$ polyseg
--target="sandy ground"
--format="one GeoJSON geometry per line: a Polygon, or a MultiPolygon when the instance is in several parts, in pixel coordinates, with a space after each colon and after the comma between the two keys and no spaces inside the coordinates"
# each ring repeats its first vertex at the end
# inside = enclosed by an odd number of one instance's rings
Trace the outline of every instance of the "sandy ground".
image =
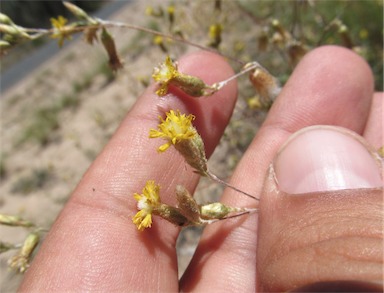
{"type": "MultiPolygon", "coordinates": [[[[104,68],[106,56],[101,46],[90,47],[81,40],[74,41],[71,45],[62,50],[51,60],[37,69],[24,80],[2,94],[1,105],[2,110],[1,123],[1,153],[4,175],[0,184],[0,213],[18,215],[43,227],[50,227],[84,172],[103,147],[144,88],[139,79],[149,80],[153,65],[164,59],[165,54],[157,47],[152,45],[152,37],[133,30],[111,30],[115,37],[126,66],[112,81],[104,68]],[[43,113],[57,108],[57,123],[40,142],[33,139],[33,135],[28,135],[28,129],[41,125],[36,122],[43,113]]],[[[249,119],[250,125],[241,124],[238,118],[246,113],[244,101],[239,101],[231,125],[227,130],[222,142],[210,160],[211,169],[224,179],[230,176],[232,170],[263,119],[264,113],[255,114],[249,119]],[[235,131],[239,136],[233,139],[235,131]]],[[[180,270],[180,274],[184,271],[194,251],[201,229],[185,229],[180,237],[177,244],[180,270]]],[[[8,269],[7,261],[16,251],[10,251],[0,255],[0,292],[14,292],[23,276],[8,269]]],[[[144,12],[149,1],[135,2],[113,16],[113,19],[146,26],[151,22],[144,12]]],[[[198,200],[209,201],[219,197],[222,188],[203,179],[197,193],[198,200]]],[[[27,234],[26,229],[0,226],[1,241],[21,243],[27,234]]],[[[206,37],[191,26],[186,25],[183,31],[192,32],[197,39],[206,37]]],[[[175,47],[173,54],[177,57],[190,47],[175,47]]],[[[190,23],[196,23],[205,16],[198,13],[189,19],[190,23]]]]}

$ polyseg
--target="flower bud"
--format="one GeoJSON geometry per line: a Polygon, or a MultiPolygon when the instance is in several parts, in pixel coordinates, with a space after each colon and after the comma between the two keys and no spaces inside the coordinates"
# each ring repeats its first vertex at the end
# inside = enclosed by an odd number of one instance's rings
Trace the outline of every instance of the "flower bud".
{"type": "Polygon", "coordinates": [[[0,12],[0,24],[14,25],[13,21],[6,15],[0,12]]]}
{"type": "Polygon", "coordinates": [[[200,223],[200,212],[199,207],[194,198],[193,198],[185,187],[181,185],[177,185],[176,188],[176,195],[178,203],[178,207],[181,211],[184,216],[192,223],[200,223]]]}
{"type": "Polygon", "coordinates": [[[4,40],[0,40],[0,56],[1,56],[7,52],[7,49],[11,48],[12,46],[10,43],[4,40]]]}
{"type": "Polygon", "coordinates": [[[28,228],[29,227],[33,227],[34,225],[33,223],[22,219],[20,217],[8,215],[0,214],[0,223],[1,225],[14,226],[24,227],[28,228]]]}
{"type": "Polygon", "coordinates": [[[63,2],[64,6],[75,16],[81,20],[85,20],[91,24],[95,24],[96,22],[94,23],[95,20],[88,15],[84,10],[70,2],[64,1],[63,2]]]}
{"type": "Polygon", "coordinates": [[[207,219],[221,219],[228,215],[230,213],[238,210],[227,206],[219,202],[214,202],[216,203],[206,204],[208,205],[203,205],[200,207],[200,211],[202,218],[207,219]]]}
{"type": "Polygon", "coordinates": [[[282,26],[279,20],[275,19],[273,19],[271,23],[272,28],[276,31],[276,33],[280,35],[282,42],[286,42],[290,37],[290,35],[288,31],[282,26]]]}
{"type": "Polygon", "coordinates": [[[13,38],[28,39],[30,39],[30,37],[24,28],[14,25],[9,25],[0,23],[0,32],[6,34],[4,35],[8,35],[13,38]]]}
{"type": "Polygon", "coordinates": [[[153,214],[161,217],[171,223],[177,226],[181,227],[189,225],[189,220],[181,213],[179,209],[165,204],[161,204],[153,210],[153,214]]]}
{"type": "Polygon", "coordinates": [[[354,45],[353,44],[352,38],[351,38],[348,27],[344,24],[341,24],[339,27],[338,32],[341,38],[343,45],[348,48],[353,48],[354,45]]]}

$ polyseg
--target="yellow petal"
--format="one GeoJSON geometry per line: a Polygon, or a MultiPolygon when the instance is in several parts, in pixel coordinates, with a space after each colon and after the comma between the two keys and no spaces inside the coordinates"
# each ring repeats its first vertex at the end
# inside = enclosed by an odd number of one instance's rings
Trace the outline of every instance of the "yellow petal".
{"type": "Polygon", "coordinates": [[[150,129],[149,138],[153,138],[162,137],[164,136],[164,133],[154,129],[150,129]]]}
{"type": "Polygon", "coordinates": [[[167,144],[164,144],[158,148],[159,153],[160,152],[163,152],[167,150],[170,146],[172,144],[169,143],[165,143],[167,144]]]}
{"type": "Polygon", "coordinates": [[[164,85],[161,85],[159,89],[156,92],[156,93],[158,96],[162,96],[166,95],[168,91],[168,87],[167,84],[162,84],[164,85]]]}
{"type": "Polygon", "coordinates": [[[142,197],[143,196],[137,193],[136,194],[135,192],[134,197],[137,201],[140,201],[142,197]]]}

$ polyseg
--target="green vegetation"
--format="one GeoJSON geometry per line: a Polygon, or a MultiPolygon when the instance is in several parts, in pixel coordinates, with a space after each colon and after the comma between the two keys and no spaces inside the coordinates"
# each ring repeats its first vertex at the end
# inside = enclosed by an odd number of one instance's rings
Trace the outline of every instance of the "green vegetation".
{"type": "Polygon", "coordinates": [[[44,187],[49,181],[53,179],[53,175],[52,174],[48,168],[42,168],[40,169],[36,169],[32,170],[30,174],[19,178],[13,185],[11,189],[11,192],[16,193],[20,193],[25,195],[29,193],[40,189],[44,187]]]}

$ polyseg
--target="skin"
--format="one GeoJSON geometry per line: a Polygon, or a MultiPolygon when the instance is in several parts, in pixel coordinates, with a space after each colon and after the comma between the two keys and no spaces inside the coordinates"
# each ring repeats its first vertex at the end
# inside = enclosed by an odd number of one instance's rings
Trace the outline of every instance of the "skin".
{"type": "MultiPolygon", "coordinates": [[[[152,228],[139,233],[130,218],[137,212],[132,194],[141,191],[147,180],[154,180],[161,185],[161,197],[164,202],[175,203],[174,192],[176,184],[182,184],[192,193],[199,179],[174,150],[159,154],[155,151],[161,142],[156,139],[148,139],[149,129],[158,127],[158,116],[171,109],[196,115],[195,124],[205,143],[208,156],[213,152],[230,118],[237,96],[236,83],[232,82],[210,98],[193,99],[175,90],[165,98],[159,98],[154,94],[155,86],[150,86],[138,100],[110,141],[86,173],[57,219],[25,276],[19,291],[37,292],[72,291],[117,291],[170,292],[174,291],[221,292],[284,291],[294,287],[325,280],[326,271],[315,274],[313,270],[303,270],[297,282],[297,259],[287,257],[280,263],[270,261],[277,255],[299,243],[304,252],[300,258],[306,265],[307,248],[313,244],[314,234],[305,239],[291,238],[293,226],[279,234],[273,231],[273,211],[295,204],[290,201],[284,206],[280,197],[264,195],[263,187],[274,183],[268,178],[268,169],[279,149],[290,135],[307,126],[324,124],[344,127],[359,134],[378,147],[382,141],[381,119],[383,98],[379,94],[373,95],[373,77],[368,65],[359,57],[348,50],[336,47],[321,47],[309,53],[298,66],[270,111],[266,120],[241,161],[231,179],[232,184],[252,194],[261,194],[259,220],[256,214],[217,223],[206,228],[191,264],[182,278],[178,281],[175,242],[180,229],[156,217],[152,228]],[[284,246],[270,246],[279,242],[281,236],[287,240],[284,246]]],[[[208,85],[233,75],[232,69],[221,57],[205,52],[197,52],[180,59],[180,71],[201,77],[208,85]]],[[[343,217],[349,212],[360,208],[366,213],[372,213],[365,199],[368,195],[379,206],[382,198],[369,189],[362,196],[360,192],[352,202],[344,205],[346,212],[338,216],[343,217]]],[[[223,196],[223,202],[237,206],[258,206],[257,202],[227,189],[223,196]]],[[[292,217],[316,217],[330,199],[325,196],[325,201],[315,200],[314,210],[293,213],[292,217]]],[[[332,258],[326,258],[326,265],[332,267],[333,280],[343,280],[347,274],[332,258]]],[[[369,233],[362,229],[355,231],[357,237],[350,239],[363,247],[371,241],[369,233]]],[[[372,266],[367,262],[352,268],[351,275],[359,277],[359,269],[372,266]]],[[[346,245],[341,237],[342,243],[333,243],[327,248],[333,253],[346,245]]],[[[377,280],[377,271],[367,272],[360,280],[377,280]]],[[[341,226],[322,233],[328,238],[346,227],[341,226]]],[[[276,227],[285,227],[287,218],[276,217],[276,227]]],[[[311,264],[315,267],[322,258],[314,258],[311,264]]],[[[362,217],[360,222],[363,227],[367,218],[362,217]]],[[[380,217],[380,209],[372,211],[380,217]]],[[[371,231],[379,228],[375,226],[369,225],[371,231]]]]}

